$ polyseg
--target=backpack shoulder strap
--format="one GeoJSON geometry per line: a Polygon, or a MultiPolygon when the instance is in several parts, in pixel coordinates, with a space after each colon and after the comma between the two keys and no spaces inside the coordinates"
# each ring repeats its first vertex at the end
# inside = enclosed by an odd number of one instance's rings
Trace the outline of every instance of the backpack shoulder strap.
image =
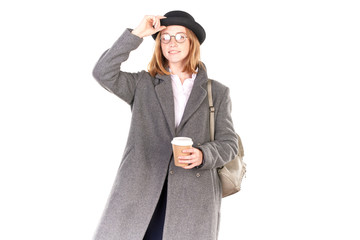
{"type": "Polygon", "coordinates": [[[214,134],[215,128],[214,117],[215,109],[213,105],[212,90],[212,80],[210,79],[209,78],[207,83],[208,97],[209,104],[210,118],[210,137],[211,141],[214,141],[214,134]]]}

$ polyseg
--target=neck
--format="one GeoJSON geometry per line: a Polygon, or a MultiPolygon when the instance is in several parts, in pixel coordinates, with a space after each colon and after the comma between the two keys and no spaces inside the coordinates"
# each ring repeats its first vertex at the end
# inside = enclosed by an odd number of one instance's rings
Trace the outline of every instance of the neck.
{"type": "Polygon", "coordinates": [[[183,71],[184,67],[182,64],[172,64],[169,66],[171,70],[171,74],[176,75],[180,78],[182,84],[186,79],[187,79],[192,77],[192,73],[186,72],[183,71]]]}

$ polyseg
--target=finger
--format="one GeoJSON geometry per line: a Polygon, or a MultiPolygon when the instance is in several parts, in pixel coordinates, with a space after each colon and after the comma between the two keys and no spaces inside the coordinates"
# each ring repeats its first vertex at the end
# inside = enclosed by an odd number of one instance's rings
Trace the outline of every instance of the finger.
{"type": "Polygon", "coordinates": [[[185,169],[191,169],[195,167],[196,166],[190,165],[182,167],[185,169]]]}
{"type": "MultiPolygon", "coordinates": [[[[161,31],[160,30],[160,28],[162,28],[165,26],[161,26],[161,23],[160,19],[157,19],[157,24],[156,22],[157,30],[161,31]]],[[[163,29],[161,29],[161,30],[162,30],[163,29]]]]}
{"type": "Polygon", "coordinates": [[[151,15],[146,15],[145,18],[147,22],[153,22],[153,20],[155,16],[151,15]]]}
{"type": "Polygon", "coordinates": [[[168,18],[165,16],[158,15],[157,18],[162,19],[168,18]]]}
{"type": "Polygon", "coordinates": [[[184,153],[195,153],[196,151],[196,149],[194,148],[188,148],[190,149],[185,149],[181,151],[184,153]]]}
{"type": "Polygon", "coordinates": [[[187,166],[182,167],[185,169],[191,169],[201,164],[197,164],[193,163],[195,164],[191,164],[187,166]]]}
{"type": "Polygon", "coordinates": [[[154,28],[153,26],[153,30],[152,34],[156,34],[155,33],[163,31],[165,28],[166,30],[166,26],[161,26],[157,28],[154,28]]]}
{"type": "Polygon", "coordinates": [[[192,159],[188,160],[179,160],[179,163],[186,164],[191,164],[199,162],[198,161],[198,159],[192,159]]]}
{"type": "Polygon", "coordinates": [[[160,26],[159,31],[162,31],[168,27],[165,26],[160,26]]]}
{"type": "Polygon", "coordinates": [[[155,22],[157,23],[154,23],[154,28],[158,30],[160,31],[164,29],[164,26],[161,26],[161,23],[160,20],[166,18],[165,16],[159,16],[159,15],[154,18],[156,19],[155,22]],[[158,28],[160,28],[161,27],[161,29],[157,29],[158,28]]]}
{"type": "Polygon", "coordinates": [[[153,22],[153,28],[157,30],[160,25],[160,23],[159,19],[155,18],[153,22]]]}
{"type": "Polygon", "coordinates": [[[157,20],[156,16],[153,16],[152,19],[152,24],[153,28],[155,28],[156,30],[157,20]]]}
{"type": "Polygon", "coordinates": [[[191,154],[193,155],[179,156],[178,159],[181,160],[187,160],[198,159],[198,156],[195,154],[191,154]]]}

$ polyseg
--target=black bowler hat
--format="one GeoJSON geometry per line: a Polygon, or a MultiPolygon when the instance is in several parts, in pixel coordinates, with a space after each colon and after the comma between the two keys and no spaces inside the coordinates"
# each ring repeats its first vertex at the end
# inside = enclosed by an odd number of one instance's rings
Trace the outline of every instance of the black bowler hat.
{"type": "MultiPolygon", "coordinates": [[[[198,23],[195,20],[191,15],[183,11],[171,11],[170,11],[163,16],[168,17],[160,20],[161,24],[161,26],[180,25],[192,30],[197,37],[201,45],[203,43],[206,37],[206,34],[204,28],[198,23]]],[[[158,32],[154,34],[151,36],[155,39],[156,39],[158,32]]]]}

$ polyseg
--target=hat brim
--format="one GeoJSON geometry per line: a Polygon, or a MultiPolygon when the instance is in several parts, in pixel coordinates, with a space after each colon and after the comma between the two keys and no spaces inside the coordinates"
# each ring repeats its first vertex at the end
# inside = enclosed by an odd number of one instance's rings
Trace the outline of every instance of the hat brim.
{"type": "MultiPolygon", "coordinates": [[[[161,24],[161,26],[165,26],[178,25],[183,26],[193,31],[194,33],[197,37],[201,45],[203,43],[206,37],[206,34],[204,29],[201,25],[194,21],[189,20],[188,18],[180,17],[170,17],[168,18],[162,19],[160,20],[161,24]]],[[[153,39],[157,39],[156,38],[159,32],[156,33],[152,35],[153,39]]]]}

